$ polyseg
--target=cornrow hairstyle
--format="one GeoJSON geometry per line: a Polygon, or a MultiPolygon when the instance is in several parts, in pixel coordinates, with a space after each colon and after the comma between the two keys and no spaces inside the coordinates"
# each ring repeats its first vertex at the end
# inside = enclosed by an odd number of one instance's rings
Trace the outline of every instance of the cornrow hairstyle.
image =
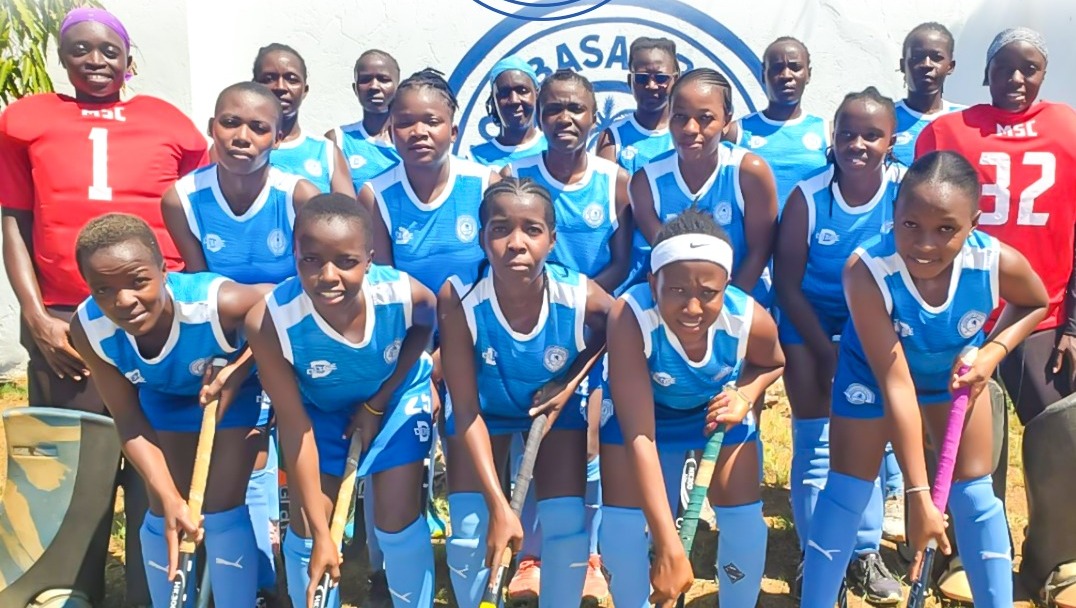
{"type": "Polygon", "coordinates": [[[156,236],[144,219],[133,215],[122,213],[111,213],[91,219],[79,232],[75,244],[75,259],[80,272],[85,277],[84,262],[98,251],[133,241],[139,243],[148,250],[155,265],[164,266],[164,259],[156,236]]]}
{"type": "Polygon", "coordinates": [[[949,29],[943,24],[936,22],[924,22],[914,27],[906,36],[902,44],[902,58],[908,52],[912,39],[919,34],[929,32],[938,33],[945,37],[947,41],[947,49],[951,58],[955,51],[955,38],[949,29]]]}
{"type": "Polygon", "coordinates": [[[379,58],[383,60],[388,64],[389,68],[395,72],[397,81],[399,80],[400,70],[398,62],[392,55],[385,51],[378,49],[368,49],[361,54],[356,60],[353,69],[353,78],[357,80],[359,70],[362,62],[369,58],[379,58]]]}
{"type": "Polygon", "coordinates": [[[231,85],[222,90],[218,96],[215,103],[214,114],[219,113],[222,105],[226,98],[234,93],[244,93],[254,95],[261,98],[272,106],[276,117],[276,125],[279,128],[283,120],[283,108],[279,99],[268,87],[260,83],[251,81],[242,81],[231,85]]]}
{"type": "Polygon", "coordinates": [[[810,63],[810,51],[802,41],[792,36],[781,36],[776,39],[767,46],[763,54],[763,60],[765,61],[766,56],[770,50],[779,45],[789,43],[797,45],[804,50],[806,58],[806,62],[809,67],[810,63]]]}
{"type": "MultiPolygon", "coordinates": [[[[834,129],[840,115],[848,103],[856,101],[864,101],[877,104],[883,107],[890,119],[894,132],[896,127],[896,114],[895,105],[892,99],[881,94],[875,86],[869,86],[863,91],[848,93],[839,105],[835,113],[833,123],[834,129]]],[[[830,200],[828,209],[831,216],[834,203],[833,187],[839,180],[840,170],[832,144],[827,151],[827,163],[833,167],[833,173],[828,188],[830,200]]],[[[900,161],[895,158],[890,147],[884,160],[886,168],[900,161]]]]}
{"type": "Polygon", "coordinates": [[[664,241],[680,235],[691,234],[702,234],[714,237],[731,244],[730,238],[725,231],[714,219],[711,214],[701,210],[693,203],[692,206],[664,224],[656,236],[654,244],[655,246],[664,241]]]}
{"type": "Polygon", "coordinates": [[[443,73],[433,68],[427,67],[411,75],[398,84],[396,95],[390,103],[390,111],[403,92],[412,89],[430,89],[440,94],[446,102],[453,117],[458,109],[458,100],[445,79],[443,73]]]}
{"type": "Polygon", "coordinates": [[[684,87],[697,82],[722,89],[723,102],[727,121],[734,113],[731,85],[726,77],[716,70],[704,67],[690,70],[679,77],[674,84],[669,94],[670,105],[678,92],[684,87]]]}
{"type": "Polygon", "coordinates": [[[979,211],[980,185],[978,171],[961,155],[951,151],[942,150],[928,153],[914,161],[905,174],[900,186],[896,204],[900,204],[902,198],[900,194],[917,186],[922,183],[943,183],[949,185],[966,195],[973,203],[973,213],[979,211]]]}
{"type": "Polygon", "coordinates": [[[595,90],[591,81],[581,74],[570,69],[564,68],[556,71],[549,75],[543,80],[539,89],[538,96],[539,116],[541,101],[554,82],[572,82],[583,87],[590,97],[591,109],[597,114],[597,106],[595,90]]]}
{"type": "Polygon", "coordinates": [[[294,223],[294,234],[297,238],[300,232],[300,228],[316,221],[327,221],[336,219],[356,224],[360,229],[366,249],[373,247],[373,220],[370,210],[351,197],[340,193],[328,193],[314,196],[298,210],[294,223]]]}
{"type": "Polygon", "coordinates": [[[633,69],[636,54],[640,52],[654,50],[666,53],[672,60],[678,74],[679,72],[679,64],[675,42],[666,38],[653,38],[644,36],[633,40],[629,48],[629,69],[633,69]]]}
{"type": "Polygon", "coordinates": [[[298,60],[304,82],[308,77],[307,67],[304,58],[295,49],[288,45],[274,42],[267,45],[259,49],[254,62],[252,70],[253,75],[252,78],[257,80],[259,73],[261,64],[265,57],[271,53],[276,52],[285,52],[291,54],[298,60]]]}

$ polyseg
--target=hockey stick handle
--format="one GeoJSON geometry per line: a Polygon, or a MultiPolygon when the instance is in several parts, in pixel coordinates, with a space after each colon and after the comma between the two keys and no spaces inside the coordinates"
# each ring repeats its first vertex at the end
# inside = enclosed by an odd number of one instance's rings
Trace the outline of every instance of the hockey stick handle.
{"type": "MultiPolygon", "coordinates": [[[[342,542],[354,493],[356,482],[355,478],[362,451],[362,440],[358,432],[352,434],[346,459],[345,469],[341,479],[341,483],[334,506],[330,526],[330,538],[338,550],[342,542]]],[[[327,604],[328,597],[332,587],[331,573],[325,572],[315,590],[311,604],[313,608],[324,608],[327,604]]]]}
{"type": "Polygon", "coordinates": [[[724,426],[719,426],[717,430],[710,436],[706,444],[697,469],[695,479],[689,497],[689,502],[683,516],[679,534],[685,553],[690,556],[696,533],[703,504],[710,486],[718,457],[722,446],[726,430],[724,426]]]}
{"type": "MultiPolygon", "coordinates": [[[[548,420],[547,414],[539,414],[532,422],[525,445],[521,465],[517,474],[510,502],[510,508],[519,517],[528,492],[538,451],[543,438],[548,420]]],[[[510,546],[505,548],[500,562],[490,577],[488,585],[480,601],[479,608],[497,608],[507,573],[515,556],[510,546]]]]}

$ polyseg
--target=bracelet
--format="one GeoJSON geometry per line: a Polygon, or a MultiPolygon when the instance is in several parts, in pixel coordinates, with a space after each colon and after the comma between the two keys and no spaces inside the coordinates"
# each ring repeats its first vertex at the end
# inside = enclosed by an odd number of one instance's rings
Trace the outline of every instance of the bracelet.
{"type": "Polygon", "coordinates": [[[736,395],[750,406],[753,406],[753,401],[746,396],[739,387],[734,384],[730,382],[724,388],[724,390],[734,393],[736,395]]]}
{"type": "Polygon", "coordinates": [[[385,412],[382,410],[377,410],[371,407],[368,402],[364,402],[363,407],[370,413],[376,416],[383,416],[385,412]]]}
{"type": "Polygon", "coordinates": [[[914,486],[916,487],[907,488],[905,491],[905,495],[910,494],[924,492],[930,492],[930,486],[914,486]]]}
{"type": "Polygon", "coordinates": [[[997,340],[991,340],[986,343],[989,344],[995,344],[1001,347],[1004,351],[1007,357],[1010,353],[1010,349],[1003,343],[997,340]]]}

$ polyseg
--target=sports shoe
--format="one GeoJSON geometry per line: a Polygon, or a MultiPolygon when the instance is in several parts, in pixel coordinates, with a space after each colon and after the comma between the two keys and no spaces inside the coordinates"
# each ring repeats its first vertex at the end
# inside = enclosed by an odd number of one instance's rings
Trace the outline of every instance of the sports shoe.
{"type": "Polygon", "coordinates": [[[364,608],[392,608],[392,601],[386,576],[385,570],[382,569],[371,573],[368,578],[368,589],[365,602],[363,604],[364,608]]]}
{"type": "Polygon", "coordinates": [[[884,506],[884,517],[882,527],[882,535],[884,539],[896,543],[905,541],[906,536],[905,531],[905,526],[904,503],[903,494],[900,494],[886,499],[884,506]]]}
{"type": "Polygon", "coordinates": [[[582,594],[583,599],[587,600],[591,599],[598,602],[605,600],[609,594],[608,583],[602,569],[602,561],[600,555],[596,554],[591,554],[588,559],[588,566],[582,594]]]}
{"type": "Polygon", "coordinates": [[[868,602],[884,605],[899,604],[902,598],[902,590],[899,582],[886,566],[878,552],[870,552],[854,558],[847,571],[849,586],[865,597],[868,602]]]}
{"type": "Polygon", "coordinates": [[[520,559],[517,570],[508,585],[507,594],[509,599],[514,601],[538,598],[540,587],[540,570],[541,564],[540,560],[528,556],[520,559]]]}

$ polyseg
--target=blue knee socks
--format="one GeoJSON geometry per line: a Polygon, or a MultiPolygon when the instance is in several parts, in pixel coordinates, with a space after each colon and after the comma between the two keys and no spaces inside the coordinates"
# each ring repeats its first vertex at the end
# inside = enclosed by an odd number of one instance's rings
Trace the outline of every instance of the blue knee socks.
{"type": "Polygon", "coordinates": [[[542,524],[543,544],[542,549],[543,573],[540,580],[540,607],[559,608],[578,604],[581,597],[588,564],[588,537],[585,525],[585,510],[583,497],[560,497],[538,501],[538,517],[542,524]]]}
{"type": "Polygon", "coordinates": [[[376,532],[374,510],[374,485],[372,476],[367,476],[364,481],[363,496],[364,525],[370,568],[371,573],[385,569],[385,557],[381,547],[379,538],[376,532]]]}
{"type": "Polygon", "coordinates": [[[883,459],[882,468],[882,476],[884,495],[887,499],[892,497],[899,496],[903,493],[904,487],[904,482],[902,472],[900,468],[891,443],[887,443],[883,459]]]}
{"type": "Polygon", "coordinates": [[[457,603],[460,608],[477,608],[488,579],[489,571],[484,565],[486,552],[486,538],[488,527],[489,513],[484,497],[480,493],[460,492],[449,494],[448,499],[451,524],[451,534],[446,545],[446,556],[451,580],[457,603]]]}
{"type": "Polygon", "coordinates": [[[767,529],[762,510],[762,501],[734,507],[715,507],[715,512],[720,532],[716,564],[719,586],[719,603],[730,608],[753,608],[757,601],[766,560],[767,529]]]}
{"type": "Polygon", "coordinates": [[[279,516],[270,512],[271,501],[270,496],[277,493],[276,470],[265,468],[253,471],[247,486],[246,503],[257,548],[257,558],[253,565],[257,571],[257,584],[260,589],[272,589],[276,586],[274,557],[270,541],[269,528],[270,520],[279,516]]]}
{"type": "Polygon", "coordinates": [[[424,515],[420,515],[415,521],[398,533],[390,533],[377,529],[375,533],[384,551],[388,584],[394,607],[401,608],[409,606],[426,607],[433,605],[434,583],[434,560],[429,527],[424,515]]]}
{"type": "Polygon", "coordinates": [[[873,481],[873,488],[867,505],[862,514],[856,536],[855,554],[860,555],[879,551],[882,534],[882,526],[884,515],[884,502],[880,478],[873,481]]]}
{"type": "Polygon", "coordinates": [[[835,605],[840,585],[844,578],[855,542],[858,523],[871,498],[876,483],[830,471],[825,488],[819,496],[814,514],[806,550],[802,596],[802,605],[808,607],[826,607],[835,605]]]}
{"type": "Polygon", "coordinates": [[[620,608],[650,608],[648,600],[650,594],[648,553],[649,541],[646,531],[647,524],[643,511],[637,508],[614,507],[606,505],[603,509],[603,514],[600,529],[600,543],[603,555],[603,562],[610,575],[609,587],[615,605],[620,608]]]}
{"type": "MultiPolygon", "coordinates": [[[[204,519],[206,557],[209,567],[214,603],[219,606],[252,606],[259,584],[261,551],[256,542],[255,534],[247,506],[243,505],[224,512],[206,514],[204,519]]],[[[261,526],[266,529],[268,521],[260,521],[261,526]]]]}
{"type": "Polygon", "coordinates": [[[814,419],[793,419],[793,454],[790,475],[790,490],[794,524],[800,543],[801,551],[805,550],[810,533],[810,524],[819,493],[824,486],[829,469],[829,418],[816,418],[814,419]]]}
{"type": "Polygon", "coordinates": [[[598,538],[602,515],[601,506],[602,500],[601,496],[600,457],[596,457],[587,463],[587,481],[585,498],[586,516],[586,527],[589,540],[589,555],[598,555],[598,538]]]}
{"type": "MultiPolygon", "coordinates": [[[[168,579],[168,570],[169,558],[167,542],[164,536],[164,522],[162,517],[147,511],[140,532],[143,559],[148,587],[153,605],[158,606],[168,606],[172,583],[168,579]]],[[[188,601],[184,603],[184,608],[192,608],[194,604],[194,583],[188,590],[188,601]]],[[[197,573],[197,567],[192,570],[197,573]]]]}
{"type": "Polygon", "coordinates": [[[976,607],[1009,608],[1013,603],[1011,550],[1003,505],[993,492],[992,480],[988,475],[972,480],[953,483],[949,504],[954,521],[957,544],[972,592],[976,607]]]}
{"type": "MultiPolygon", "coordinates": [[[[293,606],[307,606],[307,589],[310,583],[309,564],[313,546],[313,539],[300,537],[288,528],[282,543],[282,549],[285,565],[288,594],[293,606]]],[[[339,585],[330,590],[326,604],[327,608],[340,608],[339,585]]]]}

